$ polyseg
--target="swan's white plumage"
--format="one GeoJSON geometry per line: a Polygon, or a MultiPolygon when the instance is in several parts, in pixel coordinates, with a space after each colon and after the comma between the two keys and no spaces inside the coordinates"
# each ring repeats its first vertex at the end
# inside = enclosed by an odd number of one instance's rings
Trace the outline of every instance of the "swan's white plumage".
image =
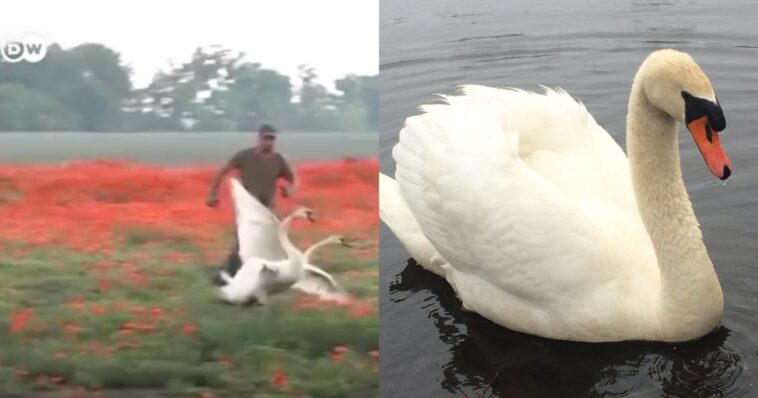
{"type": "Polygon", "coordinates": [[[316,296],[323,300],[334,301],[344,301],[348,297],[346,293],[337,282],[330,274],[318,267],[307,263],[303,268],[303,273],[300,279],[291,287],[304,293],[316,296]]]}
{"type": "MultiPolygon", "coordinates": [[[[397,163],[396,179],[402,198],[394,197],[394,203],[379,201],[383,220],[394,230],[404,231],[397,235],[413,251],[431,252],[419,237],[410,246],[404,236],[426,236],[450,270],[445,274],[466,307],[513,329],[558,338],[557,333],[603,341],[603,334],[637,337],[640,322],[658,322],[652,309],[660,282],[653,247],[637,212],[628,172],[628,163],[622,150],[581,105],[563,92],[549,90],[543,95],[521,91],[468,86],[462,96],[445,97],[446,104],[424,105],[423,114],[409,118],[392,153],[397,163]],[[391,218],[406,219],[411,212],[421,229],[414,232],[412,222],[403,227],[391,218]],[[591,325],[604,325],[600,332],[594,331],[591,325]]],[[[382,181],[381,198],[396,196],[389,193],[392,183],[382,181]]]]}
{"type": "MultiPolygon", "coordinates": [[[[380,175],[380,216],[422,266],[444,276],[467,308],[509,328],[546,337],[585,341],[651,340],[682,341],[701,337],[716,327],[723,311],[723,295],[683,182],[678,151],[677,124],[686,121],[684,91],[717,105],[709,79],[688,54],[672,50],[654,51],[640,67],[632,85],[627,116],[627,143],[629,158],[582,106],[564,92],[547,89],[544,94],[466,85],[461,96],[444,96],[445,103],[422,106],[422,114],[407,119],[392,154],[397,164],[396,181],[380,175]]],[[[723,171],[711,168],[720,179],[723,171]]]]}
{"type": "Polygon", "coordinates": [[[260,259],[248,259],[233,277],[223,270],[220,274],[226,285],[219,287],[217,291],[220,298],[229,303],[238,305],[247,303],[254,298],[259,304],[265,304],[269,293],[268,288],[272,283],[276,275],[272,272],[268,272],[264,271],[264,260],[260,259]]]}
{"type": "MultiPolygon", "coordinates": [[[[347,297],[346,293],[331,275],[308,262],[310,254],[317,248],[327,243],[339,243],[335,235],[316,243],[306,251],[307,255],[299,252],[290,242],[287,234],[289,221],[279,221],[275,215],[252,196],[237,179],[231,179],[231,186],[234,203],[240,249],[239,254],[243,264],[233,277],[222,270],[221,277],[226,284],[218,289],[221,299],[234,304],[242,304],[253,298],[262,303],[271,295],[280,293],[292,288],[317,296],[325,300],[341,301],[347,297]],[[288,256],[287,247],[291,252],[288,256]]],[[[310,209],[299,208],[288,217],[309,217],[310,209]]]]}
{"type": "Polygon", "coordinates": [[[422,232],[418,223],[402,197],[398,186],[395,180],[385,175],[380,173],[379,178],[379,187],[380,217],[390,228],[413,258],[425,268],[441,276],[445,276],[442,266],[445,262],[431,243],[422,232]]]}
{"type": "Polygon", "coordinates": [[[284,220],[279,221],[276,215],[254,198],[237,179],[231,179],[232,196],[234,201],[239,247],[239,254],[242,265],[233,278],[222,272],[221,277],[227,285],[218,287],[218,294],[225,301],[235,304],[246,303],[253,297],[261,304],[265,303],[269,295],[276,294],[288,289],[301,277],[303,263],[302,254],[290,241],[287,235],[290,221],[294,218],[310,218],[310,210],[303,207],[297,209],[284,220]]]}
{"type": "Polygon", "coordinates": [[[290,242],[288,235],[289,225],[294,218],[309,218],[310,209],[302,207],[297,209],[280,223],[273,214],[268,215],[277,226],[276,236],[286,254],[286,258],[282,260],[270,260],[259,257],[248,257],[242,258],[242,266],[232,278],[224,272],[220,275],[227,285],[219,287],[219,296],[226,301],[235,304],[248,302],[252,298],[256,298],[259,303],[264,304],[269,296],[280,293],[289,289],[302,277],[304,262],[302,253],[290,242]]]}
{"type": "Polygon", "coordinates": [[[259,258],[271,260],[281,260],[286,258],[286,254],[277,236],[278,224],[273,213],[248,192],[237,179],[231,178],[230,183],[234,206],[240,257],[243,261],[248,258],[259,258]]]}
{"type": "Polygon", "coordinates": [[[503,130],[517,137],[516,146],[519,158],[540,176],[568,195],[574,197],[589,197],[611,203],[616,207],[625,208],[632,212],[637,212],[632,192],[632,187],[629,178],[613,178],[628,175],[628,161],[623,151],[608,133],[597,124],[585,107],[563,91],[545,88],[545,93],[541,94],[512,89],[499,89],[481,86],[463,86],[464,97],[452,98],[451,106],[463,100],[491,113],[500,121],[503,130]]]}
{"type": "Polygon", "coordinates": [[[291,287],[304,293],[316,296],[323,300],[341,302],[345,301],[350,297],[347,293],[333,277],[327,272],[311,263],[311,259],[316,251],[325,246],[332,244],[339,244],[345,246],[351,246],[345,243],[344,237],[340,235],[332,235],[312,245],[303,253],[303,260],[305,264],[302,269],[302,273],[297,282],[291,287]]]}

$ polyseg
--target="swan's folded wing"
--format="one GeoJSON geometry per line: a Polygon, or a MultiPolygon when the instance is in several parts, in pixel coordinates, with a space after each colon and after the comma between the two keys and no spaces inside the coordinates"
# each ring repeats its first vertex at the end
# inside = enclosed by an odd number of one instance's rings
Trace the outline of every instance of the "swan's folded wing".
{"type": "Polygon", "coordinates": [[[305,293],[317,296],[323,300],[341,301],[347,298],[347,294],[331,275],[319,268],[309,264],[304,265],[304,276],[295,284],[292,287],[305,293]]]}
{"type": "Polygon", "coordinates": [[[236,217],[237,233],[239,244],[239,254],[242,259],[255,258],[262,258],[270,260],[280,260],[286,257],[285,253],[277,235],[278,226],[274,219],[272,212],[248,192],[237,179],[231,178],[230,182],[236,217]]]}
{"type": "MultiPolygon", "coordinates": [[[[476,98],[481,107],[492,112],[506,129],[517,132],[519,138],[518,155],[525,164],[568,196],[590,198],[633,213],[637,212],[628,166],[628,159],[618,143],[600,126],[582,104],[563,91],[545,88],[544,94],[511,89],[502,89],[480,86],[464,86],[463,91],[468,98],[476,98]]],[[[616,138],[623,140],[623,135],[616,138]]]]}
{"type": "Polygon", "coordinates": [[[596,234],[597,220],[588,216],[583,204],[573,199],[528,167],[519,157],[519,133],[507,128],[489,106],[468,97],[450,97],[447,104],[424,106],[425,113],[408,119],[393,152],[397,165],[396,178],[402,194],[419,224],[423,233],[451,266],[467,278],[476,278],[476,284],[494,286],[499,291],[527,300],[561,299],[571,290],[584,287],[587,279],[602,280],[604,270],[595,266],[612,262],[602,234],[596,234]]]}
{"type": "Polygon", "coordinates": [[[379,213],[381,220],[385,222],[412,257],[423,267],[441,276],[445,276],[441,266],[445,261],[431,243],[423,234],[419,225],[410,209],[403,199],[399,188],[395,180],[390,177],[380,173],[379,180],[380,188],[379,213]]]}

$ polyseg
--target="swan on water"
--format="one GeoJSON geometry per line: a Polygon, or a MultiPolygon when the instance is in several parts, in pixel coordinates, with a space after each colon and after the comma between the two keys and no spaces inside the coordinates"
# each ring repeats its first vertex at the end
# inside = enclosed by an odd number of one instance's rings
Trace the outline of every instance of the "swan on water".
{"type": "Polygon", "coordinates": [[[581,104],[563,91],[547,89],[542,93],[464,85],[461,95],[444,97],[444,103],[423,106],[421,114],[407,119],[392,154],[396,164],[395,178],[380,174],[380,217],[420,265],[446,279],[466,308],[510,329],[548,338],[593,342],[640,340],[675,342],[696,339],[717,328],[723,311],[723,294],[682,178],[677,133],[679,123],[685,125],[710,170],[719,179],[726,180],[734,170],[721,145],[719,133],[726,128],[724,114],[707,75],[688,54],[669,49],[652,52],[641,65],[632,83],[628,106],[626,133],[627,155],[581,104]]]}

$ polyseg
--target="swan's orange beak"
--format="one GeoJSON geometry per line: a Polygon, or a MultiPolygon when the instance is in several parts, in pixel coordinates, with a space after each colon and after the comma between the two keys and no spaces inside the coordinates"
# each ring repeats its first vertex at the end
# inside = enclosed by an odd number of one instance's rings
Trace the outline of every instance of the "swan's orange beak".
{"type": "Polygon", "coordinates": [[[731,175],[732,169],[731,163],[723,149],[720,143],[718,132],[711,129],[708,123],[707,117],[703,116],[688,123],[687,126],[693,137],[698,148],[711,172],[717,177],[722,180],[726,180],[731,175]]]}

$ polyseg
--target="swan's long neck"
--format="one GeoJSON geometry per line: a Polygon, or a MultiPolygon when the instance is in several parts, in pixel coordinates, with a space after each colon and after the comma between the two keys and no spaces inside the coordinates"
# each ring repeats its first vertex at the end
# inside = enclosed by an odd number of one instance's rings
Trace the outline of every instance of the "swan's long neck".
{"type": "Polygon", "coordinates": [[[278,237],[281,244],[289,260],[299,264],[302,259],[302,253],[294,246],[289,238],[288,233],[290,225],[295,215],[291,214],[280,222],[278,229],[278,237]]]}
{"type": "Polygon", "coordinates": [[[682,329],[671,333],[695,333],[698,328],[715,328],[723,308],[722,291],[703,241],[701,232],[682,178],[678,145],[676,120],[651,103],[644,92],[638,75],[632,87],[627,118],[627,149],[630,165],[632,182],[640,214],[654,246],[661,277],[659,319],[665,324],[675,325],[682,329]]]}
{"type": "Polygon", "coordinates": [[[305,251],[303,256],[304,260],[304,262],[308,263],[310,262],[310,258],[314,252],[322,247],[327,245],[329,244],[336,243],[330,238],[326,238],[314,244],[305,251]]]}

